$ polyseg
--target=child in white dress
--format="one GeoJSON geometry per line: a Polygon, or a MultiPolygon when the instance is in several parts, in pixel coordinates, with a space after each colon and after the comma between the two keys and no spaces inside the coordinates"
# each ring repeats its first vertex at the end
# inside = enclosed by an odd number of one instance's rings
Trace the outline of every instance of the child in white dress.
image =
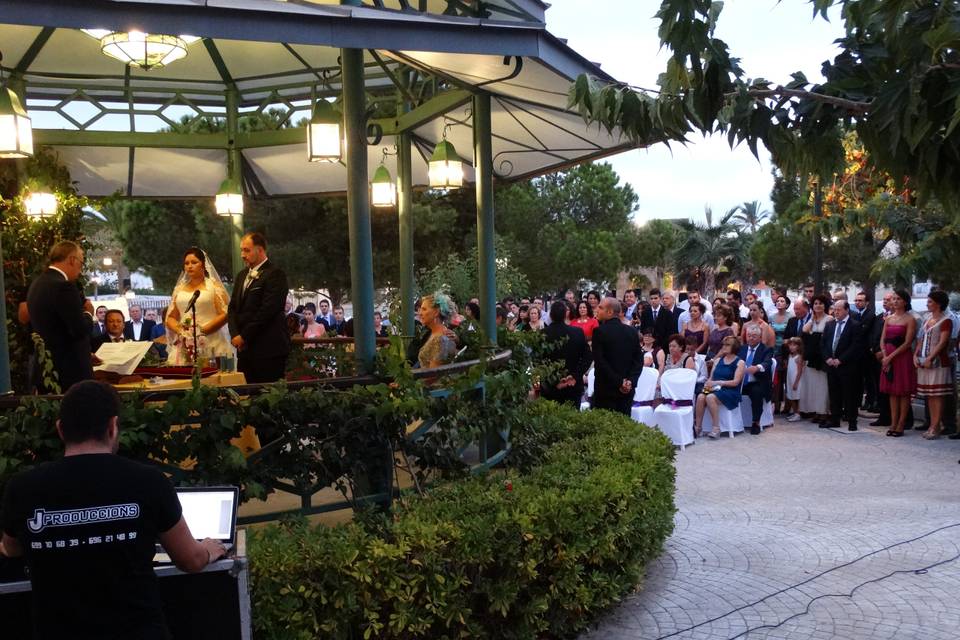
{"type": "Polygon", "coordinates": [[[800,420],[799,409],[799,403],[802,385],[802,376],[804,369],[803,344],[799,337],[787,339],[786,344],[789,352],[785,390],[787,421],[795,422],[800,420]]]}

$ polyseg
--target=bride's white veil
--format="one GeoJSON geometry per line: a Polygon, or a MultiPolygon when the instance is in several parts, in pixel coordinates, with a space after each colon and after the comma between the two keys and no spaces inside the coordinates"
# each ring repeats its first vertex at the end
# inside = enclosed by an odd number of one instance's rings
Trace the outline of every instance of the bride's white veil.
{"type": "MultiPolygon", "coordinates": [[[[184,254],[194,251],[202,253],[205,271],[205,287],[213,293],[216,302],[216,306],[226,312],[229,304],[229,295],[215,266],[207,253],[196,247],[192,247],[184,254]]],[[[180,275],[174,288],[165,318],[169,316],[170,312],[175,308],[179,291],[189,283],[189,278],[184,270],[180,275]]],[[[172,351],[172,347],[176,344],[179,337],[177,333],[173,332],[165,323],[168,351],[172,351]]],[[[224,324],[217,332],[223,340],[226,345],[230,345],[230,337],[228,325],[224,324]]]]}

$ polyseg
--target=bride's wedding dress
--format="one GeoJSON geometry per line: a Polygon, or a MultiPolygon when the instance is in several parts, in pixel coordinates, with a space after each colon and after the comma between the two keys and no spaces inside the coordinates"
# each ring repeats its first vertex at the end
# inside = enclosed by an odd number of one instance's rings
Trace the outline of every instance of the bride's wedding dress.
{"type": "MultiPolygon", "coordinates": [[[[202,358],[225,356],[235,357],[235,351],[229,339],[229,334],[225,325],[215,332],[205,335],[199,330],[218,316],[226,313],[229,302],[226,291],[223,286],[207,277],[196,303],[196,319],[198,330],[199,353],[202,358]]],[[[192,365],[190,354],[193,343],[193,335],[191,325],[193,321],[193,312],[186,312],[194,292],[184,289],[182,285],[178,285],[173,293],[171,305],[175,305],[179,313],[181,326],[184,331],[179,335],[168,332],[168,363],[172,365],[192,365]]]]}

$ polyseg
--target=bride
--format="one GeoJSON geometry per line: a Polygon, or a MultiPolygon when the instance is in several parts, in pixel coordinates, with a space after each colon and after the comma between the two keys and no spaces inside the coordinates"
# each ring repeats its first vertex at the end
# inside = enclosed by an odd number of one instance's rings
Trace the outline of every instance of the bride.
{"type": "Polygon", "coordinates": [[[168,363],[172,365],[192,365],[195,350],[203,358],[222,356],[235,357],[235,350],[231,344],[227,326],[228,294],[217,272],[205,252],[192,246],[184,254],[183,271],[173,292],[166,316],[167,341],[169,350],[168,363]],[[186,311],[197,293],[195,312],[198,345],[194,346],[193,311],[186,311]]]}

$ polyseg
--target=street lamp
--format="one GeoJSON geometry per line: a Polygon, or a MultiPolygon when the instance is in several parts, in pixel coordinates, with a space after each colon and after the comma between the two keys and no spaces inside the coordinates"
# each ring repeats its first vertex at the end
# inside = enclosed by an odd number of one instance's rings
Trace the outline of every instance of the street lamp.
{"type": "MultiPolygon", "coordinates": [[[[33,144],[31,120],[22,104],[18,95],[3,82],[0,88],[0,158],[25,158],[33,155],[33,144]]],[[[0,82],[4,78],[0,74],[0,82]]],[[[2,54],[0,54],[0,61],[2,61],[2,54]]]]}
{"type": "Polygon", "coordinates": [[[216,213],[223,216],[238,215],[242,215],[244,211],[244,202],[242,193],[239,185],[234,180],[226,179],[221,185],[215,198],[216,213]]]}
{"type": "Polygon", "coordinates": [[[342,153],[341,134],[341,115],[331,103],[321,98],[315,103],[312,117],[307,130],[308,144],[308,160],[312,162],[320,162],[333,163],[339,161],[342,153]]]}
{"type": "Polygon", "coordinates": [[[452,189],[461,188],[463,181],[463,162],[456,152],[454,146],[444,138],[436,146],[429,163],[429,183],[431,188],[446,189],[452,189]]]}

